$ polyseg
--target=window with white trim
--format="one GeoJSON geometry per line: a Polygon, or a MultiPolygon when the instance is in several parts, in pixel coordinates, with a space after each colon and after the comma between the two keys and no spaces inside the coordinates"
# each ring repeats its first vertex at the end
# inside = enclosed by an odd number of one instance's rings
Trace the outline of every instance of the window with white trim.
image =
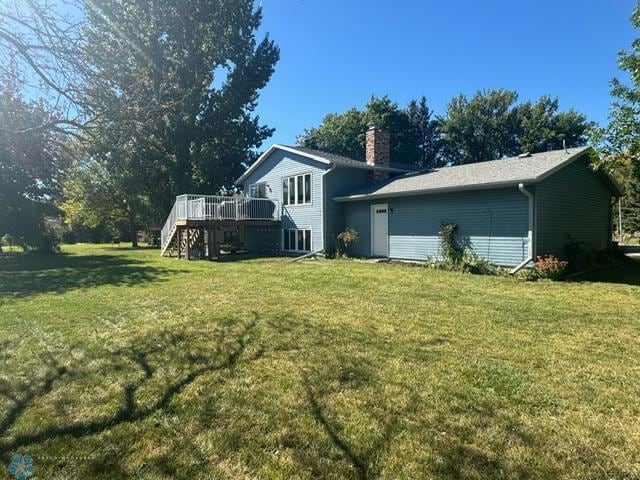
{"type": "Polygon", "coordinates": [[[283,229],[283,250],[288,251],[311,251],[311,229],[283,229]]]}
{"type": "Polygon", "coordinates": [[[311,196],[312,192],[311,181],[311,173],[282,178],[282,199],[283,205],[298,205],[311,204],[311,196]]]}
{"type": "Polygon", "coordinates": [[[251,184],[249,188],[249,196],[252,198],[267,198],[267,182],[259,182],[261,183],[251,184]]]}

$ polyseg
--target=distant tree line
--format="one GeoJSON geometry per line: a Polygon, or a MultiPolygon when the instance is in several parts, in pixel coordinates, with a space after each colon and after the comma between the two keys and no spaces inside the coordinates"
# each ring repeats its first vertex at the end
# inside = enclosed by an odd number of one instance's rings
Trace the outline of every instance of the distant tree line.
{"type": "Polygon", "coordinates": [[[424,97],[410,101],[406,107],[401,107],[387,96],[371,98],[362,110],[353,108],[339,114],[330,114],[325,116],[321,125],[307,130],[297,139],[300,145],[332,152],[359,159],[364,157],[365,133],[367,124],[374,122],[386,129],[391,135],[391,156],[393,162],[410,164],[425,168],[472,163],[496,159],[526,152],[534,153],[562,148],[564,143],[568,148],[587,144],[587,135],[593,124],[582,114],[574,110],[559,111],[558,100],[545,95],[534,102],[518,103],[518,95],[515,91],[498,89],[478,92],[470,98],[462,94],[450,100],[443,116],[436,116],[424,97]]]}

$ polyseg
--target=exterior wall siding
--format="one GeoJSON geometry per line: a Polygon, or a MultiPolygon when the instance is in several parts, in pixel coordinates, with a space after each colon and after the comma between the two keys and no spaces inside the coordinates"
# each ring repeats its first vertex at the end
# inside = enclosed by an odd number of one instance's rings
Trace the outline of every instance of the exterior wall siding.
{"type": "Polygon", "coordinates": [[[325,196],[324,200],[325,230],[325,249],[332,253],[335,249],[336,236],[345,229],[344,208],[344,204],[333,201],[333,198],[349,194],[356,190],[365,186],[370,182],[371,171],[354,168],[339,167],[325,175],[325,196]]]}
{"type": "Polygon", "coordinates": [[[365,257],[371,256],[371,239],[370,202],[361,201],[363,202],[354,202],[344,203],[344,224],[345,228],[352,228],[358,232],[359,236],[359,241],[351,246],[350,255],[365,257]]]}
{"type": "Polygon", "coordinates": [[[264,182],[268,183],[267,197],[279,201],[282,211],[279,239],[280,245],[282,241],[282,230],[294,228],[301,229],[312,229],[312,250],[319,250],[324,248],[323,236],[322,205],[323,201],[322,188],[322,175],[328,166],[322,163],[297,154],[276,150],[245,179],[244,184],[245,193],[249,191],[249,186],[255,183],[264,182]],[[282,178],[305,173],[311,173],[312,196],[310,205],[282,205],[282,178]]]}
{"type": "Polygon", "coordinates": [[[280,227],[274,226],[246,226],[244,229],[244,233],[243,240],[247,249],[251,252],[268,253],[277,253],[281,251],[281,231],[280,227]]]}
{"type": "Polygon", "coordinates": [[[345,226],[355,228],[360,233],[360,242],[354,246],[352,253],[361,256],[371,256],[370,209],[371,204],[387,204],[389,208],[389,256],[393,258],[423,260],[429,257],[441,258],[438,235],[441,223],[454,223],[458,225],[457,237],[464,247],[474,251],[477,255],[499,265],[515,266],[527,257],[528,205],[527,198],[515,188],[501,189],[393,198],[345,203],[345,226]]]}
{"type": "Polygon", "coordinates": [[[589,167],[588,157],[585,156],[550,176],[536,186],[536,255],[552,255],[567,258],[566,245],[573,241],[581,242],[580,247],[583,251],[597,251],[608,247],[610,238],[610,226],[611,194],[602,180],[589,167]]]}

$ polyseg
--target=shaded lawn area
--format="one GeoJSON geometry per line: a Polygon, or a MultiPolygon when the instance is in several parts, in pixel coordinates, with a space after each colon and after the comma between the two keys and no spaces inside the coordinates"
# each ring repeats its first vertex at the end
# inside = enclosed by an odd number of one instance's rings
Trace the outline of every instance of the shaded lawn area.
{"type": "Polygon", "coordinates": [[[591,278],[565,283],[532,283],[354,261],[310,261],[291,263],[283,259],[258,259],[220,263],[179,261],[160,258],[157,250],[135,250],[106,246],[68,246],[57,256],[16,255],[0,258],[0,453],[6,466],[9,452],[31,453],[38,472],[34,478],[254,479],[371,478],[640,478],[640,263],[593,274],[591,278]]]}

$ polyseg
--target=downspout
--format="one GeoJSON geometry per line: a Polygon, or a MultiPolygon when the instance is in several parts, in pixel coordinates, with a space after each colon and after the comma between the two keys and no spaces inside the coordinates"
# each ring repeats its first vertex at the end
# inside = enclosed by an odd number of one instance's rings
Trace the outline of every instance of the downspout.
{"type": "Polygon", "coordinates": [[[322,173],[321,177],[322,193],[321,213],[322,223],[322,246],[323,246],[322,250],[327,251],[325,244],[326,221],[325,212],[325,200],[326,202],[325,194],[326,190],[325,181],[325,176],[336,169],[336,164],[332,163],[330,167],[322,173]]]}
{"type": "Polygon", "coordinates": [[[534,197],[532,193],[526,189],[523,183],[519,183],[518,188],[520,192],[527,196],[528,200],[528,254],[526,259],[510,271],[510,274],[514,274],[523,268],[534,259],[534,243],[535,239],[534,230],[534,197]]]}
{"type": "Polygon", "coordinates": [[[618,200],[618,238],[619,244],[623,244],[623,222],[622,211],[621,198],[619,195],[618,200]]]}

